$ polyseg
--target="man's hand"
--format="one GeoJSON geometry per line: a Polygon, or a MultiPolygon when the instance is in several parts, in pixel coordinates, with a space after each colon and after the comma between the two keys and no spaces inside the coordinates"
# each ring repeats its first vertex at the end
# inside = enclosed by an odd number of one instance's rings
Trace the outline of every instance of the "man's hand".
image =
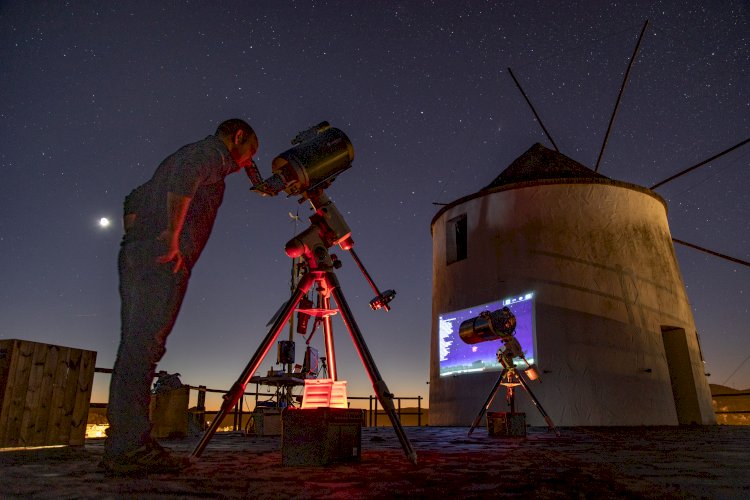
{"type": "Polygon", "coordinates": [[[178,273],[184,265],[184,259],[179,248],[179,235],[174,235],[170,230],[166,230],[161,233],[157,239],[167,244],[168,248],[167,253],[156,258],[158,264],[166,264],[174,261],[174,266],[172,270],[173,273],[178,273]]]}
{"type": "Polygon", "coordinates": [[[157,239],[167,244],[167,254],[157,257],[157,263],[164,264],[171,262],[175,263],[172,272],[177,274],[183,266],[184,262],[179,245],[180,235],[192,198],[169,192],[167,195],[167,206],[169,223],[168,228],[161,233],[157,239]]]}

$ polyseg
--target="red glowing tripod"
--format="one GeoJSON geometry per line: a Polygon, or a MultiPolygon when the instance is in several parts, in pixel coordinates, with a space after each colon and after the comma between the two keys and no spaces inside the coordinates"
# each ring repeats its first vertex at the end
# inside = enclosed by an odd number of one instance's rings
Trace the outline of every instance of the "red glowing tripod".
{"type": "MultiPolygon", "coordinates": [[[[318,284],[318,292],[323,298],[323,308],[328,309],[331,294],[335,301],[371,381],[379,402],[385,410],[407,457],[412,463],[416,464],[417,456],[399,421],[393,402],[393,394],[389,391],[378,370],[342,292],[333,269],[339,267],[341,263],[329,254],[328,249],[337,244],[343,249],[350,252],[370,284],[378,295],[369,303],[373,309],[389,309],[387,304],[396,293],[390,290],[380,293],[352,249],[351,231],[339,211],[321,188],[304,194],[316,211],[310,218],[312,225],[287,243],[285,251],[290,258],[302,257],[306,270],[290,299],[279,313],[260,346],[248,363],[240,376],[223,398],[222,406],[192,453],[195,458],[200,457],[206,446],[217,430],[224,417],[237,403],[243,394],[247,385],[302,299],[314,284],[318,284]]],[[[330,379],[336,380],[336,363],[329,315],[324,315],[324,324],[326,354],[328,359],[330,379]]]]}

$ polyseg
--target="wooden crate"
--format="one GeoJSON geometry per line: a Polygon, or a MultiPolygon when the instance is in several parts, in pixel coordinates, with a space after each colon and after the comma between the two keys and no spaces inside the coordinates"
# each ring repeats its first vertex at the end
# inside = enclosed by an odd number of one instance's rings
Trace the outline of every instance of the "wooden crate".
{"type": "Polygon", "coordinates": [[[281,413],[283,411],[279,408],[261,407],[256,407],[251,416],[253,419],[253,427],[254,433],[258,436],[277,436],[281,435],[281,413]]]}
{"type": "Polygon", "coordinates": [[[525,413],[495,412],[486,412],[488,433],[490,436],[507,437],[526,437],[526,428],[525,413]]]}
{"type": "Polygon", "coordinates": [[[324,465],[343,462],[359,462],[361,457],[361,430],[364,410],[358,409],[328,408],[323,407],[314,409],[285,408],[282,413],[282,466],[305,466],[324,465]]]}
{"type": "Polygon", "coordinates": [[[63,445],[79,446],[84,444],[87,419],[96,359],[96,352],[23,340],[9,339],[0,341],[0,448],[63,445]]]}

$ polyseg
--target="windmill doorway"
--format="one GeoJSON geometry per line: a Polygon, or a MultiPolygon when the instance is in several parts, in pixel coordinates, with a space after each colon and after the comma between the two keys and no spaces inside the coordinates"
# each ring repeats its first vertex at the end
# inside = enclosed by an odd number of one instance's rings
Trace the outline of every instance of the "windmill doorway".
{"type": "Polygon", "coordinates": [[[702,421],[700,409],[688,344],[687,334],[685,329],[667,326],[662,326],[661,331],[668,367],[678,421],[680,425],[698,424],[702,421]]]}

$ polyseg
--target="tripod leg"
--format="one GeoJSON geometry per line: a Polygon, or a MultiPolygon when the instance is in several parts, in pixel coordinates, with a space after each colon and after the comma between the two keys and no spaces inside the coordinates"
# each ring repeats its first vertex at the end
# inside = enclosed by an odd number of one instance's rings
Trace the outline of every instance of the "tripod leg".
{"type": "Polygon", "coordinates": [[[522,386],[526,391],[529,395],[533,403],[537,408],[545,420],[548,425],[549,429],[553,431],[559,438],[560,433],[549,416],[542,407],[541,404],[532,392],[529,386],[520,373],[519,372],[518,378],[522,386]]]}
{"type": "Polygon", "coordinates": [[[479,412],[475,418],[468,432],[467,436],[470,436],[478,425],[482,417],[487,410],[490,406],[501,384],[502,380],[505,375],[507,370],[504,368],[489,394],[485,402],[481,408],[479,412]]]}
{"type": "Polygon", "coordinates": [[[367,371],[378,399],[388,415],[395,432],[408,459],[416,466],[417,460],[417,455],[403,429],[396,413],[393,401],[393,395],[388,389],[380,374],[366,345],[363,336],[356,323],[349,307],[340,289],[337,279],[333,273],[329,272],[325,276],[331,288],[334,298],[342,314],[343,320],[351,336],[362,361],[367,371]]]}
{"type": "Polygon", "coordinates": [[[232,409],[243,395],[246,385],[257,370],[283,327],[287,322],[301,299],[307,292],[314,281],[312,274],[306,274],[302,279],[289,301],[277,317],[260,346],[248,363],[240,376],[228,392],[223,397],[223,402],[221,408],[204,434],[191,455],[197,458],[200,457],[207,444],[216,432],[225,415],[232,409]]]}

